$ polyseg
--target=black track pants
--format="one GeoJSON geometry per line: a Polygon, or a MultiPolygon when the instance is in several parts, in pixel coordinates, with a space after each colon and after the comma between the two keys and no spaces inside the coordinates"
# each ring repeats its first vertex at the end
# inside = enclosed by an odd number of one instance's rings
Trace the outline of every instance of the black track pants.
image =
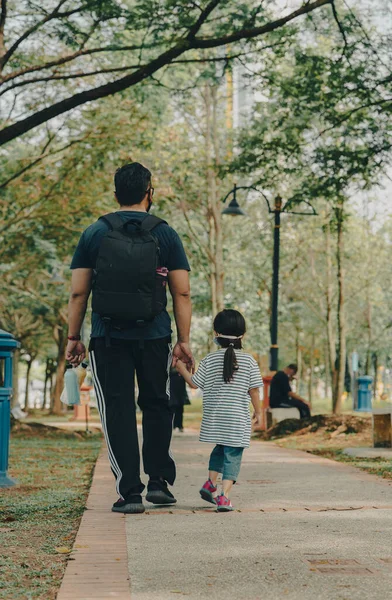
{"type": "Polygon", "coordinates": [[[287,400],[282,401],[279,405],[275,406],[271,406],[271,408],[285,408],[294,407],[298,409],[300,413],[300,419],[306,419],[311,417],[309,406],[303,402],[299,400],[294,399],[288,396],[287,400]]]}
{"type": "Polygon", "coordinates": [[[183,423],[184,405],[181,404],[180,406],[176,406],[174,410],[174,415],[173,428],[176,428],[183,429],[183,423]]]}
{"type": "Polygon", "coordinates": [[[143,413],[143,461],[145,473],[151,477],[162,477],[172,485],[176,476],[175,464],[170,454],[173,415],[169,407],[169,373],[172,353],[170,339],[146,340],[142,344],[136,340],[111,340],[111,345],[106,347],[104,338],[95,338],[90,343],[90,361],[99,412],[108,449],[110,464],[116,480],[116,488],[119,495],[126,499],[130,494],[143,492],[144,486],[140,479],[140,458],[136,419],[135,390],[135,372],[137,377],[139,392],[138,403],[143,413]]]}

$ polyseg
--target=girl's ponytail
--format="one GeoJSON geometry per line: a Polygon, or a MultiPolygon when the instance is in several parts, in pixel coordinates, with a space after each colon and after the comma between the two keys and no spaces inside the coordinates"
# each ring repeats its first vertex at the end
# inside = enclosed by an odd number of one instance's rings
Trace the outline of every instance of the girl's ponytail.
{"type": "Polygon", "coordinates": [[[230,343],[225,353],[224,358],[224,363],[223,376],[225,383],[229,383],[233,379],[234,373],[238,368],[237,360],[236,355],[234,351],[234,343],[230,343]]]}

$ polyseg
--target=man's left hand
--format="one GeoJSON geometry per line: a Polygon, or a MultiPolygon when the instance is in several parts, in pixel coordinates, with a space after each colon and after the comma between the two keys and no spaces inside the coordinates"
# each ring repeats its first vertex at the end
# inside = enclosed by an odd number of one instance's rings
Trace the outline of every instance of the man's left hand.
{"type": "Polygon", "coordinates": [[[173,350],[173,355],[172,366],[175,367],[179,359],[186,364],[187,370],[191,373],[195,373],[195,363],[192,352],[188,343],[182,342],[177,342],[173,350]]]}

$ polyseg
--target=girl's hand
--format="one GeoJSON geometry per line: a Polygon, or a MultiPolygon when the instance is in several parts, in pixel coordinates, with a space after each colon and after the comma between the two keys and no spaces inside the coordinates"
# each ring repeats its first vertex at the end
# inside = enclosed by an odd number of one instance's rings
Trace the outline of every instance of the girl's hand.
{"type": "Polygon", "coordinates": [[[177,359],[175,366],[175,367],[179,373],[183,372],[185,368],[186,371],[187,370],[184,362],[181,361],[183,360],[177,359]]]}
{"type": "Polygon", "coordinates": [[[254,426],[261,427],[262,425],[262,413],[260,412],[254,412],[252,419],[253,421],[254,426]]]}
{"type": "Polygon", "coordinates": [[[177,342],[173,350],[172,366],[176,367],[178,361],[182,361],[185,366],[189,372],[193,374],[195,370],[195,362],[190,348],[188,343],[181,342],[177,342]]]}
{"type": "Polygon", "coordinates": [[[191,374],[189,372],[186,364],[179,359],[176,362],[176,368],[178,372],[188,384],[191,388],[196,389],[199,387],[193,383],[191,374]]]}

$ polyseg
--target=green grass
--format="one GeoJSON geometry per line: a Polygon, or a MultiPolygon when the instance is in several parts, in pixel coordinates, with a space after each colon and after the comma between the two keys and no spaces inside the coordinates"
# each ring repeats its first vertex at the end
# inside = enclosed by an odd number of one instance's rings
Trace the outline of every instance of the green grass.
{"type": "Polygon", "coordinates": [[[361,458],[349,456],[343,453],[342,449],[322,449],[315,449],[311,452],[314,454],[323,456],[327,458],[348,464],[366,471],[369,473],[379,476],[386,479],[392,479],[392,461],[381,458],[361,458]]]}
{"type": "Polygon", "coordinates": [[[9,475],[19,480],[19,486],[0,490],[0,598],[6,600],[39,598],[43,600],[55,599],[66,566],[67,554],[58,553],[58,548],[71,548],[82,516],[95,462],[101,446],[101,435],[95,435],[87,438],[65,433],[48,438],[34,437],[26,439],[16,437],[11,440],[9,475]]]}

